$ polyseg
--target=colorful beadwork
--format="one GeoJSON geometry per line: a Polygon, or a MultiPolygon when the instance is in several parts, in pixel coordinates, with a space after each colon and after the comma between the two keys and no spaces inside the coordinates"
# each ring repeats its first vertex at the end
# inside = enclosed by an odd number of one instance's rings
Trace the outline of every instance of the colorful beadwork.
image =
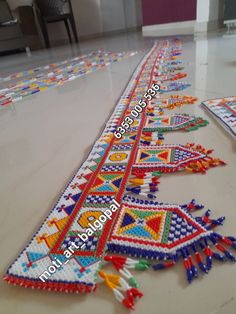
{"type": "Polygon", "coordinates": [[[217,99],[210,100],[202,102],[203,107],[207,109],[217,120],[235,139],[236,137],[236,96],[232,96],[234,97],[228,97],[217,99]]]}
{"type": "Polygon", "coordinates": [[[100,69],[113,63],[137,54],[137,52],[125,52],[115,53],[101,50],[99,51],[90,53],[90,54],[56,63],[51,64],[43,67],[39,67],[25,71],[16,73],[4,78],[0,78],[0,83],[2,86],[0,90],[0,106],[5,106],[23,99],[24,97],[32,95],[39,92],[45,91],[53,87],[62,85],[67,82],[100,69]],[[23,77],[28,77],[28,79],[19,82],[18,79],[23,77]],[[7,81],[11,81],[11,84],[5,85],[7,81]]]}
{"type": "Polygon", "coordinates": [[[144,127],[144,132],[156,132],[154,131],[163,132],[181,130],[185,131],[189,131],[196,130],[200,127],[205,126],[209,123],[205,120],[199,117],[196,117],[190,116],[186,114],[174,114],[176,115],[166,116],[160,116],[148,117],[146,121],[146,123],[144,127]]]}
{"type": "Polygon", "coordinates": [[[225,163],[219,159],[213,158],[208,155],[213,151],[211,150],[207,150],[203,148],[199,145],[190,144],[184,145],[172,144],[167,145],[161,145],[155,146],[151,145],[147,146],[139,146],[138,149],[136,158],[133,167],[133,173],[145,173],[150,172],[157,171],[165,173],[187,170],[193,172],[201,172],[205,173],[210,167],[214,167],[218,165],[224,165],[225,163]]]}
{"type": "Polygon", "coordinates": [[[189,96],[175,95],[171,95],[167,98],[157,98],[151,101],[151,102],[147,108],[147,114],[151,116],[157,115],[162,115],[164,112],[164,110],[172,110],[183,106],[189,104],[189,105],[194,104],[196,103],[197,99],[196,97],[189,96]]]}
{"type": "Polygon", "coordinates": [[[197,205],[194,200],[188,204],[183,205],[165,204],[136,198],[129,196],[125,196],[118,217],[117,217],[108,242],[108,247],[110,251],[122,254],[127,254],[132,256],[145,258],[153,260],[162,260],[162,262],[157,264],[152,264],[153,269],[158,270],[172,266],[181,258],[185,268],[188,281],[191,282],[198,274],[197,264],[199,269],[206,273],[211,269],[212,265],[213,259],[222,260],[227,259],[236,262],[235,257],[226,249],[224,245],[236,248],[236,239],[233,237],[224,237],[213,231],[216,226],[222,224],[224,217],[216,219],[210,219],[210,213],[209,209],[202,217],[193,217],[190,211],[202,209],[203,205],[197,205]],[[203,261],[202,255],[205,256],[206,262],[203,261]]]}
{"type": "Polygon", "coordinates": [[[119,121],[129,107],[132,100],[131,94],[142,86],[148,86],[152,81],[152,69],[155,65],[158,53],[163,52],[168,56],[171,52],[171,44],[167,42],[161,42],[154,45],[135,72],[131,80],[119,102],[113,114],[107,123],[102,135],[97,141],[87,159],[72,179],[45,221],[26,248],[9,268],[5,280],[12,283],[28,287],[61,291],[75,291],[82,292],[91,291],[96,288],[96,275],[101,266],[102,257],[105,252],[106,241],[111,225],[110,219],[105,225],[102,233],[91,236],[84,250],[77,250],[68,264],[64,265],[62,270],[58,271],[44,283],[38,278],[51,263],[55,256],[63,261],[63,251],[72,239],[78,244],[80,240],[78,234],[85,231],[85,226],[89,223],[87,213],[94,215],[101,213],[109,207],[110,197],[115,198],[119,202],[125,189],[134,154],[137,148],[138,142],[137,133],[129,133],[119,141],[114,137],[113,133],[119,121]]]}
{"type": "Polygon", "coordinates": [[[133,309],[137,299],[141,298],[142,294],[137,288],[137,284],[129,270],[130,268],[145,270],[151,265],[147,260],[159,259],[159,263],[151,266],[156,270],[172,266],[180,259],[183,260],[189,282],[197,275],[197,269],[192,259],[193,254],[200,269],[206,272],[211,268],[213,258],[236,260],[230,252],[226,250],[225,245],[236,247],[236,239],[232,237],[224,237],[212,231],[215,226],[222,224],[223,218],[211,220],[209,210],[201,217],[192,217],[190,210],[203,208],[194,201],[186,205],[163,204],[147,198],[154,198],[162,174],[184,170],[205,173],[208,168],[224,164],[220,159],[209,157],[212,151],[193,144],[180,145],[176,144],[168,145],[161,143],[162,139],[158,131],[163,131],[166,122],[168,126],[166,130],[186,130],[208,124],[205,120],[181,114],[170,117],[159,117],[160,110],[168,109],[196,102],[196,97],[173,95],[160,99],[162,91],[179,90],[190,86],[182,82],[173,82],[165,85],[162,75],[172,76],[174,71],[181,71],[179,56],[181,52],[181,43],[178,39],[157,41],[139,64],[104,129],[102,134],[95,143],[89,155],[66,188],[42,225],[25,248],[8,269],[4,279],[8,282],[20,286],[58,291],[75,292],[88,292],[95,291],[99,275],[113,292],[118,301],[128,308],[133,309]],[[119,139],[114,136],[116,129],[132,111],[146,92],[156,81],[160,82],[161,90],[134,119],[133,123],[119,139]],[[87,233],[87,239],[83,242],[83,236],[92,223],[103,217],[114,201],[119,205],[102,227],[87,233]],[[39,277],[51,264],[57,258],[63,265],[45,281],[41,281],[39,277]],[[101,269],[103,262],[111,262],[119,275],[106,273],[101,269]],[[110,251],[145,258],[145,260],[136,261],[128,257],[105,255],[110,251]],[[72,242],[78,247],[68,259],[65,254],[72,242]],[[206,264],[201,260],[202,251],[206,256],[206,264]],[[152,130],[151,138],[145,132],[152,130]],[[141,198],[133,197],[137,193],[141,198]]]}
{"type": "Polygon", "coordinates": [[[161,87],[160,92],[162,93],[166,93],[174,91],[181,91],[191,86],[191,84],[190,83],[182,82],[172,82],[165,85],[161,85],[161,87]]]}

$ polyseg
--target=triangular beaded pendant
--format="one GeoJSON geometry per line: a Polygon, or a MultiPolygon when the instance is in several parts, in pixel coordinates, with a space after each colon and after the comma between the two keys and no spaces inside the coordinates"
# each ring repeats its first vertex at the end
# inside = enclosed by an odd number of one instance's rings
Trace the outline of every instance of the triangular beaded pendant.
{"type": "Polygon", "coordinates": [[[199,117],[190,116],[186,114],[175,114],[173,115],[155,116],[147,117],[147,119],[145,125],[143,129],[143,132],[156,132],[154,131],[163,132],[174,131],[178,130],[185,131],[190,131],[198,129],[199,127],[206,126],[209,122],[199,117]]]}
{"type": "Polygon", "coordinates": [[[165,173],[180,171],[186,170],[194,172],[200,172],[205,173],[208,168],[213,167],[220,165],[224,165],[225,163],[219,159],[213,158],[208,155],[213,151],[211,150],[207,150],[203,148],[199,145],[189,144],[185,145],[173,144],[168,145],[163,145],[155,146],[151,145],[147,146],[139,146],[135,162],[133,168],[133,173],[141,173],[157,171],[165,173]]]}

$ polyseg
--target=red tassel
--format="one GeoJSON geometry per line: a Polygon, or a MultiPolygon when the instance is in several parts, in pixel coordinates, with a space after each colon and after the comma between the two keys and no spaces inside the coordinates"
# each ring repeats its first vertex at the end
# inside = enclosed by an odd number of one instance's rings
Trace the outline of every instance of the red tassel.
{"type": "Polygon", "coordinates": [[[134,304],[134,302],[136,298],[140,298],[144,296],[143,295],[137,288],[132,288],[126,291],[127,297],[130,302],[134,304]]]}
{"type": "Polygon", "coordinates": [[[123,298],[122,304],[127,308],[131,310],[132,310],[136,309],[134,308],[134,304],[130,302],[131,301],[127,298],[125,298],[124,300],[123,298]]]}
{"type": "Polygon", "coordinates": [[[110,256],[106,255],[104,258],[105,261],[107,261],[111,262],[114,266],[114,268],[118,271],[124,268],[125,262],[126,264],[126,259],[125,257],[117,256],[110,256]]]}

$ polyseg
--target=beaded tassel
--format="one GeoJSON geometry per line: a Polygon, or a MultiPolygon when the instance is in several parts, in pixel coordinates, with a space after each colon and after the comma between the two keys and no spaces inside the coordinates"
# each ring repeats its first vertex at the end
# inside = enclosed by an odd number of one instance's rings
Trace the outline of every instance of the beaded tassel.
{"type": "Polygon", "coordinates": [[[236,257],[220,243],[220,241],[229,246],[236,249],[236,239],[232,237],[225,237],[218,234],[214,233],[196,242],[187,247],[179,250],[178,254],[174,255],[167,261],[153,265],[151,266],[155,270],[160,270],[171,267],[175,265],[178,259],[179,253],[183,260],[183,264],[186,272],[186,276],[189,283],[191,283],[194,278],[198,277],[198,270],[194,263],[191,253],[195,258],[195,262],[197,263],[198,267],[203,273],[207,274],[212,267],[213,259],[214,258],[220,261],[227,259],[233,262],[236,262],[236,257]],[[213,246],[219,253],[213,251],[209,244],[210,240],[213,246]],[[203,255],[205,256],[205,263],[203,260],[203,255]]]}
{"type": "Polygon", "coordinates": [[[145,145],[161,145],[163,142],[163,138],[164,140],[163,134],[159,133],[153,134],[155,133],[151,133],[143,132],[141,136],[140,144],[145,145]]]}
{"type": "Polygon", "coordinates": [[[102,279],[103,279],[106,284],[113,292],[117,300],[123,304],[123,305],[129,309],[134,310],[135,301],[143,296],[143,294],[136,288],[130,286],[121,276],[113,274],[108,274],[103,271],[100,270],[98,273],[102,279]]]}
{"type": "MultiPolygon", "coordinates": [[[[198,271],[194,263],[191,254],[191,250],[194,255],[196,263],[197,263],[200,270],[204,273],[208,273],[212,267],[213,259],[214,258],[222,262],[225,258],[233,262],[236,262],[236,257],[221,244],[220,245],[220,240],[226,245],[230,246],[236,250],[236,239],[233,237],[225,237],[220,235],[216,233],[214,233],[209,236],[204,238],[203,241],[198,241],[194,243],[188,248],[180,250],[181,255],[183,259],[183,264],[185,269],[188,282],[191,283],[194,278],[198,277],[198,271]],[[209,239],[213,245],[219,252],[225,254],[223,255],[213,251],[209,244],[209,239]],[[204,254],[206,258],[205,263],[204,263],[202,258],[202,254],[204,254]],[[199,249],[196,247],[199,246],[199,249]]],[[[176,261],[176,257],[173,257],[173,260],[166,262],[162,264],[153,265],[153,270],[158,270],[173,266],[175,265],[176,261]]]]}
{"type": "Polygon", "coordinates": [[[213,158],[208,155],[213,152],[212,148],[211,150],[204,149],[201,145],[196,145],[193,143],[189,143],[185,145],[187,148],[191,148],[193,150],[201,153],[206,155],[205,158],[202,159],[197,161],[198,162],[192,162],[187,165],[189,166],[186,166],[186,170],[187,170],[194,173],[201,172],[204,174],[205,174],[207,170],[211,167],[215,167],[219,165],[225,165],[227,164],[223,161],[217,158],[213,158]]]}
{"type": "Polygon", "coordinates": [[[190,203],[182,205],[181,207],[186,211],[188,212],[192,212],[194,210],[199,210],[203,208],[204,208],[204,206],[200,204],[197,204],[196,200],[194,199],[192,199],[190,203]]]}
{"type": "Polygon", "coordinates": [[[149,264],[148,261],[143,259],[139,260],[135,260],[130,258],[126,258],[122,256],[107,255],[104,257],[104,261],[111,262],[116,270],[122,274],[125,278],[129,280],[129,284],[133,287],[137,288],[138,287],[137,283],[135,279],[129,271],[128,269],[145,270],[149,268],[149,264]]]}
{"type": "Polygon", "coordinates": [[[126,187],[126,191],[129,192],[133,193],[140,196],[145,196],[152,199],[156,198],[155,194],[158,190],[159,181],[160,175],[160,173],[156,172],[144,174],[137,174],[137,176],[134,170],[128,180],[128,184],[126,187]]]}
{"type": "MultiPolygon", "coordinates": [[[[162,79],[160,80],[164,82],[167,81],[173,81],[181,79],[187,77],[187,74],[182,72],[177,73],[177,74],[161,75],[156,75],[159,73],[157,72],[154,74],[159,78],[157,79],[162,79]]],[[[155,83],[158,82],[154,80],[155,83]]]]}
{"type": "Polygon", "coordinates": [[[216,226],[221,225],[222,225],[224,220],[225,220],[225,217],[223,216],[217,219],[211,219],[209,218],[211,213],[210,209],[209,211],[208,209],[202,217],[196,217],[195,219],[204,226],[207,230],[211,230],[215,228],[216,226]]]}

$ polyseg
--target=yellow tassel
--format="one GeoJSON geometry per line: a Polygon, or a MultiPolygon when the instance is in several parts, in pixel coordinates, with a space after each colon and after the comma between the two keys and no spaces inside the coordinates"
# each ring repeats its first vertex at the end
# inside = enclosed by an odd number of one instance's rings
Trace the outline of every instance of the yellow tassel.
{"type": "Polygon", "coordinates": [[[135,185],[138,185],[139,186],[144,184],[144,180],[142,179],[129,179],[129,182],[135,185]]]}
{"type": "Polygon", "coordinates": [[[190,172],[193,172],[193,169],[192,168],[188,166],[187,168],[186,166],[186,170],[190,172]]]}
{"type": "Polygon", "coordinates": [[[153,138],[149,136],[145,136],[143,135],[141,136],[143,140],[147,141],[151,141],[152,139],[153,138]]]}
{"type": "Polygon", "coordinates": [[[112,274],[108,274],[103,271],[100,270],[98,273],[104,280],[108,287],[113,290],[114,289],[120,286],[120,276],[118,275],[112,274]]]}

